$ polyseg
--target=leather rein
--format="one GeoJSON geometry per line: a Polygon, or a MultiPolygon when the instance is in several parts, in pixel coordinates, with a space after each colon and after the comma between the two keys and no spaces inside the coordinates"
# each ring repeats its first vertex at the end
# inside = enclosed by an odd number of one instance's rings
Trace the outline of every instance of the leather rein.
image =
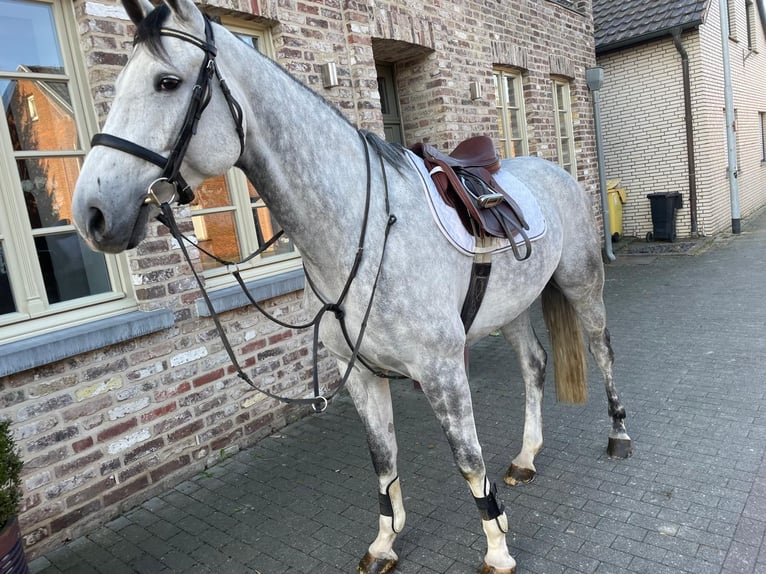
{"type": "Polygon", "coordinates": [[[384,185],[386,212],[387,218],[380,260],[356,340],[352,341],[349,335],[342,306],[355,278],[363,256],[369,218],[371,199],[371,162],[369,145],[363,133],[358,131],[365,152],[367,176],[365,206],[358,247],[349,275],[336,302],[332,302],[320,295],[304,267],[307,282],[322,304],[315,316],[305,324],[290,324],[282,321],[267,312],[254,298],[247,288],[238,267],[265,251],[284,234],[281,230],[254,252],[238,262],[224,260],[200,247],[196,242],[181,233],[170,205],[175,200],[180,204],[191,203],[195,194],[180,173],[181,164],[201,116],[209,103],[211,95],[210,81],[215,74],[225,97],[235,124],[240,143],[240,156],[244,151],[244,133],[241,108],[232,95],[215,62],[217,51],[209,18],[204,14],[206,41],[177,30],[162,27],[159,34],[185,41],[203,50],[205,54],[180,133],[168,158],[128,140],[107,133],[98,133],[92,138],[91,146],[102,145],[136,156],[164,169],[161,175],[149,185],[144,203],[158,206],[162,212],[156,218],[166,226],[177,241],[196,281],[229,358],[239,377],[255,390],[269,397],[285,403],[310,404],[315,412],[324,412],[331,399],[344,388],[357,361],[361,363],[377,376],[388,377],[389,373],[375,370],[361,355],[360,351],[381,273],[390,230],[397,218],[389,212],[388,186],[383,158],[378,154],[384,185]],[[232,273],[248,300],[267,318],[285,328],[302,329],[313,327],[312,381],[314,397],[302,398],[279,396],[255,384],[241,366],[206,289],[202,278],[195,268],[186,247],[187,242],[222,265],[236,269],[232,273]],[[327,396],[320,392],[318,374],[319,326],[327,311],[332,312],[340,324],[342,332],[351,352],[346,369],[336,389],[327,396]],[[167,200],[160,199],[169,196],[167,200]]]}

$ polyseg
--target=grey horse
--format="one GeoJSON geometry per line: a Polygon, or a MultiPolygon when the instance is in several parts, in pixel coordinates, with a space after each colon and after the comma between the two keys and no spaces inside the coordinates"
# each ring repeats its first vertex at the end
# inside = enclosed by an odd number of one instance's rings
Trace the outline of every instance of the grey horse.
{"type": "MultiPolygon", "coordinates": [[[[484,299],[467,333],[459,313],[469,287],[473,258],[451,245],[432,216],[416,157],[373,136],[360,133],[332,106],[217,24],[211,24],[190,0],[166,0],[156,9],[145,0],[122,0],[138,31],[134,52],[117,81],[116,96],[102,135],[84,162],[73,200],[73,214],[78,230],[92,248],[113,254],[138,245],[149,220],[159,214],[159,205],[178,196],[181,173],[188,190],[236,165],[243,170],[299,250],[316,292],[307,289],[310,306],[319,298],[336,302],[344,291],[343,312],[351,340],[355,340],[366,318],[367,329],[359,350],[367,366],[355,362],[346,385],[365,427],[379,488],[380,510],[378,534],[358,566],[362,574],[390,572],[397,564],[394,542],[406,519],[397,467],[397,446],[388,380],[371,371],[395,372],[418,381],[445,433],[458,468],[476,501],[488,546],[481,569],[482,573],[511,574],[517,565],[506,547],[507,517],[486,472],[476,431],[464,357],[464,347],[499,329],[519,356],[526,392],[524,433],[522,451],[512,460],[504,480],[511,485],[534,478],[534,458],[543,445],[541,411],[546,355],[530,323],[528,309],[542,293],[543,309],[551,333],[558,398],[583,401],[586,378],[584,338],[603,375],[611,420],[610,453],[627,457],[632,447],[624,425],[625,414],[612,381],[613,360],[602,297],[604,275],[599,237],[593,217],[591,199],[568,173],[549,161],[527,157],[503,161],[502,173],[531,195],[546,229],[534,242],[532,256],[520,262],[507,249],[492,253],[492,269],[484,299]],[[212,59],[215,72],[227,82],[207,84],[201,95],[203,112],[178,154],[178,134],[186,131],[195,82],[212,59]],[[362,222],[366,224],[363,257],[356,257],[362,222]],[[128,141],[145,152],[125,149],[128,141]]],[[[337,321],[324,321],[320,329],[321,340],[345,370],[353,353],[337,321]]]]}

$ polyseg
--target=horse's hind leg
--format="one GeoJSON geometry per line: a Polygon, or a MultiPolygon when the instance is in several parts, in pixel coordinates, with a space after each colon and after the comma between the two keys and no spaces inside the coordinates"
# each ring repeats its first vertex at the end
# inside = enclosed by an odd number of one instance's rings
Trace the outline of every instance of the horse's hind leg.
{"type": "Polygon", "coordinates": [[[585,282],[584,286],[568,286],[562,277],[555,275],[556,286],[551,285],[549,293],[554,294],[563,292],[563,296],[574,307],[587,340],[590,352],[602,372],[608,403],[608,412],[613,426],[609,434],[608,455],[612,457],[626,458],[632,455],[632,441],[627,433],[625,424],[626,412],[620,401],[613,379],[614,354],[611,344],[609,332],[606,326],[606,312],[603,300],[603,269],[599,258],[598,265],[589,266],[598,270],[593,282],[585,282]]]}
{"type": "Polygon", "coordinates": [[[506,483],[513,486],[531,481],[536,473],[534,458],[543,446],[542,425],[542,412],[543,390],[547,356],[533,329],[528,312],[527,311],[501,330],[516,352],[519,360],[525,387],[525,412],[523,441],[521,451],[512,461],[504,477],[506,483]]]}
{"type": "Polygon", "coordinates": [[[626,458],[632,455],[632,441],[627,433],[625,424],[626,412],[624,407],[621,403],[613,379],[613,369],[614,355],[611,345],[609,332],[606,327],[594,329],[589,329],[586,325],[585,330],[589,340],[589,350],[602,371],[608,402],[608,412],[612,422],[612,427],[610,431],[607,453],[611,457],[626,458]]]}
{"type": "Polygon", "coordinates": [[[374,469],[378,478],[378,497],[380,510],[378,534],[359,564],[358,570],[359,574],[381,574],[392,571],[396,566],[398,558],[392,547],[397,535],[404,526],[405,516],[397,470],[397,445],[394,431],[393,414],[388,380],[379,378],[367,372],[358,374],[350,379],[347,387],[365,428],[374,469]]]}
{"type": "Polygon", "coordinates": [[[474,422],[470,392],[463,362],[462,350],[455,349],[454,359],[446,359],[439,364],[430,366],[419,378],[423,391],[441,424],[460,472],[468,484],[482,519],[482,525],[487,541],[487,551],[480,574],[514,574],[515,562],[508,550],[505,535],[508,528],[507,518],[503,506],[497,499],[495,486],[488,480],[474,422]]]}

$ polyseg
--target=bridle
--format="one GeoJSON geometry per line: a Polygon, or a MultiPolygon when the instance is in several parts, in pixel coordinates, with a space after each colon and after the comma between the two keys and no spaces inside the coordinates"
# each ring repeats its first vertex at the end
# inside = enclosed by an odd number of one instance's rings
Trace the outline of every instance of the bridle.
{"type": "Polygon", "coordinates": [[[194,192],[180,173],[180,168],[188,147],[197,130],[198,123],[211,98],[210,82],[214,74],[218,81],[234,121],[240,144],[240,156],[243,152],[245,144],[242,109],[231,93],[215,62],[217,51],[214,40],[212,27],[209,17],[203,13],[206,37],[204,41],[182,31],[168,28],[160,28],[160,35],[180,39],[201,49],[205,55],[203,59],[182,126],[171,152],[167,158],[149,149],[130,141],[111,134],[98,133],[92,138],[91,146],[99,145],[113,148],[143,159],[163,169],[161,175],[149,185],[144,203],[159,206],[164,202],[160,198],[168,195],[168,190],[172,194],[167,202],[171,203],[175,199],[180,204],[190,203],[194,198],[194,192]]]}

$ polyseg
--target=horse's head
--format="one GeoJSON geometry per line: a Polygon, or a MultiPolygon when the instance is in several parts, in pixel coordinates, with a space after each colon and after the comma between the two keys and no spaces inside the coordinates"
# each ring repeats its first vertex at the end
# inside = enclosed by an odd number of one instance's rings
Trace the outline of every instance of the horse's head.
{"type": "Polygon", "coordinates": [[[115,253],[134,246],[143,238],[147,221],[158,213],[159,201],[190,200],[190,192],[206,178],[223,173],[233,165],[241,154],[243,145],[242,118],[235,98],[228,96],[215,77],[215,54],[211,25],[190,0],[166,0],[156,9],[146,0],[122,0],[126,11],[137,27],[134,51],[116,82],[116,94],[102,133],[94,138],[94,145],[83,165],[73,198],[73,217],[78,230],[93,249],[115,253]],[[192,116],[199,116],[198,124],[192,116]]]}

